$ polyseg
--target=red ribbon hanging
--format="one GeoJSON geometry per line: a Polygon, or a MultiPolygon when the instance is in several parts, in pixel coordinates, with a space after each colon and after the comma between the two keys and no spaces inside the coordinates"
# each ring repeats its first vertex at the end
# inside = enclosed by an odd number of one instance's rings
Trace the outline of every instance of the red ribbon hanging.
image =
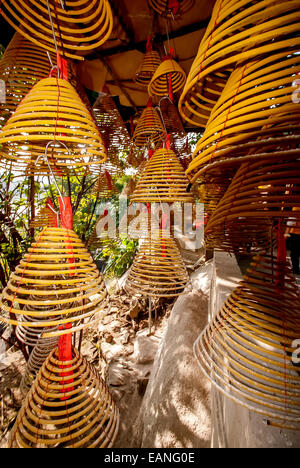
{"type": "Polygon", "coordinates": [[[177,0],[168,0],[168,9],[172,12],[174,16],[178,14],[180,9],[180,2],[177,0]]]}
{"type": "Polygon", "coordinates": [[[163,61],[170,60],[172,60],[174,56],[174,49],[170,47],[169,50],[168,54],[163,58],[163,61]]]}
{"type": "Polygon", "coordinates": [[[58,220],[52,200],[48,196],[46,203],[46,207],[49,211],[48,218],[48,224],[50,227],[57,228],[58,226],[58,220]]]}
{"type": "MultiPolygon", "coordinates": [[[[68,362],[72,360],[72,333],[68,333],[59,337],[58,349],[59,359],[62,362],[68,362]]],[[[73,387],[66,389],[65,385],[73,383],[73,379],[66,379],[62,384],[62,388],[60,389],[60,393],[66,393],[72,391],[73,387]]],[[[59,326],[59,330],[69,329],[72,327],[71,323],[59,326]]],[[[68,377],[73,375],[72,371],[67,372],[63,372],[59,375],[62,377],[68,377]]],[[[72,364],[64,364],[59,367],[64,370],[70,368],[72,364]]],[[[66,400],[70,397],[66,396],[62,396],[60,400],[66,400]]]]}
{"type": "Polygon", "coordinates": [[[73,230],[73,214],[70,197],[59,197],[58,201],[59,201],[60,210],[60,214],[61,226],[66,229],[71,230],[73,230]]]}
{"type": "Polygon", "coordinates": [[[164,141],[165,147],[167,150],[171,150],[171,145],[170,134],[166,134],[165,137],[164,141]]]}
{"type": "Polygon", "coordinates": [[[112,190],[112,178],[109,172],[107,171],[105,171],[105,175],[106,177],[108,190],[112,190]]]}
{"type": "Polygon", "coordinates": [[[60,78],[66,80],[68,80],[68,76],[67,63],[66,59],[62,58],[58,52],[57,55],[57,65],[60,71],[60,78]]]}
{"type": "Polygon", "coordinates": [[[148,158],[149,162],[152,157],[154,153],[154,150],[153,149],[149,149],[148,152],[148,158]]]}
{"type": "Polygon", "coordinates": [[[130,118],[130,131],[131,137],[133,136],[134,132],[134,121],[132,115],[130,118]]]}
{"type": "Polygon", "coordinates": [[[151,37],[150,35],[147,39],[146,50],[146,52],[152,52],[153,48],[153,42],[151,37]]]}
{"type": "MultiPolygon", "coordinates": [[[[174,100],[173,88],[172,83],[172,75],[170,72],[168,75],[168,94],[171,101],[173,102],[174,100]]],[[[170,47],[169,49],[169,53],[165,56],[163,60],[165,61],[168,60],[172,60],[174,55],[174,49],[170,47]]]]}
{"type": "Polygon", "coordinates": [[[168,88],[169,98],[173,103],[174,99],[172,84],[172,75],[173,74],[169,73],[168,78],[168,88]]]}
{"type": "Polygon", "coordinates": [[[152,95],[148,100],[147,104],[147,108],[149,108],[153,106],[152,99],[152,95]]]}
{"type": "MultiPolygon", "coordinates": [[[[73,229],[73,215],[70,197],[59,197],[60,215],[61,226],[66,229],[71,230],[73,229]]],[[[60,336],[58,346],[59,360],[63,362],[72,361],[72,332],[64,335],[60,336]]],[[[71,264],[75,264],[75,260],[74,255],[70,244],[70,252],[68,251],[73,257],[68,258],[68,262],[71,264]]],[[[72,328],[72,324],[70,322],[59,327],[60,330],[66,330],[72,328]]],[[[73,388],[65,389],[64,385],[60,391],[62,393],[73,390],[73,388]]],[[[64,377],[72,375],[72,371],[70,372],[65,372],[60,375],[64,377]]],[[[63,382],[65,384],[69,384],[73,382],[73,379],[69,379],[63,382]]],[[[61,366],[62,370],[72,366],[69,364],[61,366]]],[[[65,396],[60,399],[65,401],[69,397],[65,396]]],[[[74,276],[74,273],[70,272],[70,276],[74,276]]],[[[76,268],[73,265],[72,269],[76,268]]]]}

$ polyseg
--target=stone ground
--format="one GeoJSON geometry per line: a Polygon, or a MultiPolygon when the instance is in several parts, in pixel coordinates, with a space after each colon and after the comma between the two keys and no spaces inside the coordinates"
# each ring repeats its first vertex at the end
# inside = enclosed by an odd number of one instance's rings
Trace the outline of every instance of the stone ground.
{"type": "MultiPolygon", "coordinates": [[[[149,308],[148,301],[142,299],[138,301],[129,297],[121,290],[118,294],[111,296],[110,306],[104,319],[94,330],[87,329],[84,334],[81,352],[98,370],[101,376],[105,379],[120,410],[120,429],[116,447],[129,447],[132,439],[132,424],[138,413],[149,379],[155,354],[168,318],[173,302],[157,301],[152,305],[153,315],[151,335],[149,335],[148,316],[149,308]],[[155,308],[157,316],[155,321],[155,308]]],[[[20,382],[26,368],[26,363],[22,353],[15,345],[10,345],[0,339],[0,448],[6,448],[9,432],[13,425],[22,403],[23,398],[19,390],[20,382]]],[[[4,339],[10,340],[8,328],[3,335],[4,339]]]]}

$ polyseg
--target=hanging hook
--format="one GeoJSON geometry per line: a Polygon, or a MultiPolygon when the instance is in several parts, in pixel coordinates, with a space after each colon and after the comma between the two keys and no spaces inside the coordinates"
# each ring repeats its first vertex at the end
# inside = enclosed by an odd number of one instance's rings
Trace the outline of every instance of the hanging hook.
{"type": "Polygon", "coordinates": [[[66,207],[63,199],[62,194],[57,183],[56,179],[51,166],[48,159],[48,150],[50,146],[54,143],[55,144],[59,144],[65,147],[65,148],[68,152],[70,155],[70,151],[66,144],[62,142],[55,140],[57,141],[51,141],[47,143],[44,154],[38,156],[35,163],[36,166],[42,158],[47,165],[54,182],[56,188],[61,198],[63,203],[64,209],[66,209],[66,207]]]}
{"type": "Polygon", "coordinates": [[[54,67],[49,51],[46,51],[48,58],[51,68],[51,71],[54,67]]]}
{"type": "Polygon", "coordinates": [[[57,55],[58,53],[58,48],[56,38],[54,26],[52,18],[51,11],[50,7],[49,0],[47,0],[47,6],[49,17],[49,18],[51,25],[52,32],[55,48],[56,50],[57,55]]]}
{"type": "Polygon", "coordinates": [[[167,129],[164,118],[163,117],[162,110],[161,112],[160,104],[161,100],[160,99],[158,106],[155,108],[157,108],[161,118],[164,128],[166,134],[168,133],[167,130],[167,129]]]}

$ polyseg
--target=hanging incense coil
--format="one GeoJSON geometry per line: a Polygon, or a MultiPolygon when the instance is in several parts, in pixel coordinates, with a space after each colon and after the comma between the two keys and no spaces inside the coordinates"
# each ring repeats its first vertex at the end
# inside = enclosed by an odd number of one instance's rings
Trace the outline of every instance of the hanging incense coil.
{"type": "Polygon", "coordinates": [[[83,59],[82,55],[98,48],[108,40],[111,34],[113,26],[113,15],[108,0],[89,1],[85,0],[79,2],[76,0],[67,0],[66,7],[62,7],[62,3],[58,0],[47,3],[47,0],[43,0],[37,3],[33,0],[26,1],[26,4],[20,0],[15,1],[11,0],[4,0],[1,5],[1,14],[9,24],[30,41],[45,49],[56,53],[57,46],[60,55],[74,59],[83,59]],[[53,29],[55,33],[55,41],[54,36],[53,29]]]}
{"type": "MultiPolygon", "coordinates": [[[[109,161],[117,160],[118,155],[126,150],[130,146],[131,142],[130,136],[119,110],[113,98],[110,94],[108,89],[105,86],[103,91],[99,96],[93,107],[93,114],[103,141],[107,151],[109,161]]],[[[120,163],[118,160],[118,167],[120,167],[120,163]]]]}
{"type": "Polygon", "coordinates": [[[136,146],[141,147],[150,147],[152,143],[156,146],[163,140],[165,134],[165,130],[163,126],[159,115],[155,109],[151,106],[147,106],[144,110],[141,116],[138,121],[133,136],[133,142],[136,146]]]}
{"type": "MultiPolygon", "coordinates": [[[[106,248],[108,247],[112,249],[112,248],[116,247],[120,244],[120,240],[119,237],[115,238],[104,237],[98,236],[97,229],[97,222],[96,225],[91,234],[87,242],[87,248],[94,251],[94,250],[106,248]]],[[[117,231],[117,235],[118,237],[118,233],[117,231]]]]}
{"type": "Polygon", "coordinates": [[[151,207],[143,203],[131,203],[128,208],[127,215],[127,225],[128,227],[127,232],[128,238],[137,240],[144,239],[148,239],[151,234],[151,228],[152,230],[151,221],[151,207]]]}
{"type": "Polygon", "coordinates": [[[9,448],[112,448],[117,435],[119,424],[119,413],[106,385],[97,372],[78,352],[74,347],[72,351],[72,360],[66,362],[59,360],[58,347],[51,352],[40,370],[19,412],[8,443],[9,448]]]}
{"type": "Polygon", "coordinates": [[[77,235],[72,231],[61,228],[45,228],[37,237],[35,241],[10,277],[9,281],[0,298],[0,321],[17,326],[43,331],[43,337],[61,335],[84,329],[103,315],[107,304],[108,296],[102,275],[99,272],[91,256],[77,235]],[[48,331],[55,326],[59,326],[59,331],[48,331]],[[66,323],[70,328],[65,329],[66,323]],[[26,305],[26,312],[22,311],[26,305]],[[26,314],[26,321],[22,316],[26,314]]]}
{"type": "Polygon", "coordinates": [[[204,331],[195,344],[195,354],[202,370],[209,380],[223,393],[235,402],[268,418],[268,423],[284,428],[300,430],[300,382],[299,367],[293,363],[292,356],[295,351],[294,342],[300,335],[300,301],[299,290],[289,264],[280,264],[271,256],[257,256],[253,261],[251,267],[240,286],[234,290],[221,309],[204,331]]]}
{"type": "Polygon", "coordinates": [[[230,160],[234,172],[236,169],[235,158],[239,164],[243,159],[256,152],[258,146],[264,146],[264,151],[274,152],[278,145],[286,143],[286,147],[299,144],[300,123],[300,112],[299,105],[291,99],[295,90],[294,81],[295,77],[300,71],[300,59],[298,54],[294,54],[292,49],[287,49],[263,58],[238,65],[231,75],[225,88],[216,105],[212,111],[202,138],[198,141],[192,160],[187,173],[193,175],[193,182],[198,178],[204,179],[207,173],[216,172],[222,173],[230,168],[230,160]],[[296,140],[293,142],[291,136],[296,140]]]}
{"type": "Polygon", "coordinates": [[[150,96],[156,95],[157,96],[168,96],[171,90],[174,94],[181,91],[185,84],[186,80],[186,74],[184,71],[176,61],[168,57],[162,61],[158,68],[156,70],[153,76],[148,88],[148,92],[150,96]]]}
{"type": "Polygon", "coordinates": [[[99,199],[109,199],[114,195],[118,194],[119,193],[117,188],[110,173],[107,171],[102,172],[101,170],[101,173],[93,189],[93,194],[99,199]]]}
{"type": "Polygon", "coordinates": [[[44,206],[40,211],[34,218],[30,223],[30,228],[34,228],[55,227],[57,226],[57,216],[48,206],[44,206]]]}
{"type": "Polygon", "coordinates": [[[183,168],[174,152],[167,149],[163,148],[156,151],[147,164],[142,174],[135,190],[131,198],[131,202],[152,203],[172,203],[181,202],[194,203],[194,197],[187,190],[189,181],[184,172],[183,168]]]}
{"type": "MultiPolygon", "coordinates": [[[[40,48],[31,42],[26,40],[21,34],[15,33],[13,37],[5,51],[0,63],[0,79],[5,82],[5,100],[1,100],[0,106],[1,112],[0,126],[4,125],[7,120],[16,109],[21,100],[25,97],[32,88],[39,80],[50,75],[51,67],[46,51],[40,48]]],[[[50,56],[53,62],[56,62],[52,53],[50,56]]]]}
{"type": "Polygon", "coordinates": [[[176,2],[170,2],[170,0],[149,0],[149,5],[161,16],[173,19],[178,16],[180,16],[184,14],[188,11],[194,6],[195,0],[179,0],[176,2]]]}
{"type": "Polygon", "coordinates": [[[127,163],[128,168],[133,168],[139,170],[139,167],[145,162],[145,158],[144,151],[143,147],[137,147],[135,144],[131,143],[130,147],[129,145],[129,150],[126,163],[127,163]]]}
{"type": "Polygon", "coordinates": [[[57,347],[58,343],[59,337],[52,337],[48,338],[39,338],[32,351],[30,355],[29,359],[27,363],[25,372],[20,384],[20,391],[25,397],[32,386],[32,385],[41,367],[44,363],[53,349],[57,347]]]}
{"type": "Polygon", "coordinates": [[[150,238],[144,240],[141,245],[129,273],[125,286],[125,288],[129,293],[134,295],[139,294],[143,296],[154,297],[176,297],[184,293],[185,288],[189,282],[188,274],[178,248],[173,238],[165,232],[160,230],[157,234],[154,232],[150,238]]]}
{"type": "Polygon", "coordinates": [[[106,152],[97,128],[91,116],[73,87],[68,81],[55,78],[47,78],[38,82],[21,102],[15,112],[3,127],[0,137],[1,150],[0,155],[2,161],[12,162],[15,171],[20,171],[26,174],[36,173],[41,174],[48,174],[50,169],[60,175],[74,171],[99,171],[100,164],[106,160],[106,152]],[[45,155],[48,148],[47,156],[49,165],[45,161],[45,155]]]}
{"type": "Polygon", "coordinates": [[[212,180],[206,180],[204,184],[196,184],[199,201],[204,204],[204,209],[209,219],[216,209],[218,204],[225,194],[230,184],[231,180],[225,172],[224,175],[218,178],[214,177],[212,180]]]}
{"type": "MultiPolygon", "coordinates": [[[[24,307],[24,315],[21,316],[20,319],[22,323],[27,322],[29,326],[18,325],[16,328],[16,337],[25,345],[32,348],[34,347],[42,340],[41,337],[43,333],[48,331],[50,332],[58,330],[58,326],[49,328],[47,325],[43,328],[43,321],[48,321],[48,314],[46,318],[42,317],[37,317],[36,320],[40,324],[39,328],[30,328],[30,324],[33,319],[29,316],[25,315],[27,309],[32,312],[44,311],[45,313],[49,312],[49,305],[47,308],[47,298],[41,297],[32,296],[29,298],[33,301],[39,299],[44,301],[44,305],[36,306],[34,308],[28,305],[24,307]]],[[[58,305],[51,309],[50,308],[50,312],[58,312],[60,309],[58,305]]],[[[62,314],[57,317],[62,318],[62,314]]]]}
{"type": "Polygon", "coordinates": [[[147,165],[148,161],[146,160],[144,160],[140,165],[138,168],[138,172],[136,174],[134,178],[136,183],[138,183],[141,178],[142,175],[147,165]]]}
{"type": "Polygon", "coordinates": [[[205,127],[210,116],[211,111],[218,100],[229,78],[237,63],[241,62],[246,63],[258,57],[269,57],[285,48],[292,48],[296,53],[299,49],[300,41],[298,34],[298,28],[300,17],[299,4],[295,1],[286,0],[275,4],[273,0],[259,0],[253,4],[245,0],[238,3],[234,0],[230,0],[225,4],[223,0],[217,0],[213,12],[211,20],[199,48],[198,54],[193,64],[184,89],[179,101],[179,109],[181,116],[193,126],[205,127]]]}
{"type": "Polygon", "coordinates": [[[172,136],[177,139],[181,139],[186,137],[186,132],[183,125],[180,115],[177,108],[173,102],[171,101],[169,97],[163,97],[159,102],[158,109],[161,115],[162,120],[166,129],[166,133],[172,136]]]}
{"type": "Polygon", "coordinates": [[[300,153],[297,160],[292,160],[293,152],[291,149],[291,159],[287,159],[289,151],[284,152],[287,160],[283,160],[284,156],[277,161],[271,156],[269,160],[245,163],[241,166],[221,201],[209,221],[206,230],[206,244],[223,250],[246,251],[251,244],[257,249],[264,249],[267,241],[270,237],[270,230],[276,221],[281,220],[285,223],[300,216],[300,212],[294,210],[300,209],[300,153]]]}
{"type": "Polygon", "coordinates": [[[140,66],[136,73],[135,78],[135,82],[142,87],[147,88],[155,72],[159,66],[161,62],[160,56],[158,52],[154,50],[148,50],[144,56],[143,61],[140,66]]]}

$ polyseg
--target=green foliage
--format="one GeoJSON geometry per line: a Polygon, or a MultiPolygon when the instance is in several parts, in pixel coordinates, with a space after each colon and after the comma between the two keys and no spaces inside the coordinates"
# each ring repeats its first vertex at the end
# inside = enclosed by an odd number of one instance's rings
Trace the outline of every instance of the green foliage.
{"type": "Polygon", "coordinates": [[[131,265],[136,254],[137,249],[138,245],[138,241],[129,239],[123,236],[119,241],[113,241],[109,239],[103,241],[103,248],[97,259],[101,259],[106,261],[105,274],[109,277],[115,277],[119,278],[126,272],[131,265]]]}
{"type": "Polygon", "coordinates": [[[9,276],[11,272],[19,262],[22,256],[29,246],[31,239],[31,233],[29,227],[29,205],[28,201],[30,194],[30,184],[29,179],[16,178],[11,173],[1,171],[0,174],[0,289],[6,285],[9,276]]]}

